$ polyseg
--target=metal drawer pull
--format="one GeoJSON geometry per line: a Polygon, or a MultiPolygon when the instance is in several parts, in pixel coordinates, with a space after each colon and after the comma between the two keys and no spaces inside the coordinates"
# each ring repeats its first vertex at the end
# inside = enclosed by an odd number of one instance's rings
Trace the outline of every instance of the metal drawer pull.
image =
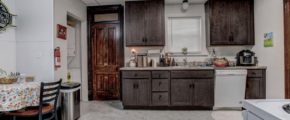
{"type": "Polygon", "coordinates": [[[193,82],[192,84],[192,88],[194,89],[195,88],[195,84],[193,82]]]}
{"type": "Polygon", "coordinates": [[[159,79],[161,76],[161,74],[159,74],[159,79]]]}
{"type": "Polygon", "coordinates": [[[190,82],[190,88],[191,90],[192,85],[190,82]]]}
{"type": "Polygon", "coordinates": [[[135,78],[137,75],[138,74],[135,74],[135,78]]]}
{"type": "Polygon", "coordinates": [[[159,100],[160,100],[162,96],[160,94],[159,96],[159,100]]]}
{"type": "Polygon", "coordinates": [[[159,82],[159,87],[162,83],[163,82],[159,82]]]}

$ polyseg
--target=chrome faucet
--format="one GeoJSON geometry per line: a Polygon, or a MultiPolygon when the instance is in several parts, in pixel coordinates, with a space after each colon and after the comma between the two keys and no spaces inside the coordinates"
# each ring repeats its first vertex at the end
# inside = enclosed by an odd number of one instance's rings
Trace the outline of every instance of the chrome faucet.
{"type": "Polygon", "coordinates": [[[184,66],[187,66],[187,58],[183,59],[184,63],[184,66]]]}

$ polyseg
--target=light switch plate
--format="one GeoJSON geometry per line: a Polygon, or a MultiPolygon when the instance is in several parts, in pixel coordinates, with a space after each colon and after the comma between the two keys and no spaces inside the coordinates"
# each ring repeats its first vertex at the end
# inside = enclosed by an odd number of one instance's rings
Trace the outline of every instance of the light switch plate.
{"type": "Polygon", "coordinates": [[[41,58],[42,56],[42,52],[41,51],[37,51],[37,58],[41,58]]]}

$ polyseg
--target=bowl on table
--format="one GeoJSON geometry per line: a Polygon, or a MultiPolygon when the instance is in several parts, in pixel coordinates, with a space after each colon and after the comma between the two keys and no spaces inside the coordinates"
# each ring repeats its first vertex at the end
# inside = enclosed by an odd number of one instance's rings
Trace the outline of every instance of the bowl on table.
{"type": "Polygon", "coordinates": [[[8,77],[0,78],[0,84],[12,84],[16,82],[17,82],[17,81],[19,77],[20,76],[15,76],[11,77],[8,77]]]}

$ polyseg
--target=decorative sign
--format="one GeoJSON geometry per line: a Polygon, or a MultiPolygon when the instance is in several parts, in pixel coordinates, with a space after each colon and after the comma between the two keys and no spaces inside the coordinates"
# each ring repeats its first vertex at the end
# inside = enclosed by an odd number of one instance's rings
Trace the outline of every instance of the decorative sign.
{"type": "Polygon", "coordinates": [[[15,16],[17,15],[15,15],[10,13],[10,12],[7,6],[0,0],[0,31],[4,31],[5,30],[9,27],[17,27],[13,25],[12,24],[12,17],[15,16]]]}
{"type": "Polygon", "coordinates": [[[66,40],[67,36],[67,28],[66,27],[59,24],[57,26],[57,38],[60,38],[66,40]]]}
{"type": "Polygon", "coordinates": [[[270,33],[265,33],[264,36],[264,47],[268,47],[273,46],[274,39],[272,38],[274,37],[273,32],[268,32],[270,33]]]}

